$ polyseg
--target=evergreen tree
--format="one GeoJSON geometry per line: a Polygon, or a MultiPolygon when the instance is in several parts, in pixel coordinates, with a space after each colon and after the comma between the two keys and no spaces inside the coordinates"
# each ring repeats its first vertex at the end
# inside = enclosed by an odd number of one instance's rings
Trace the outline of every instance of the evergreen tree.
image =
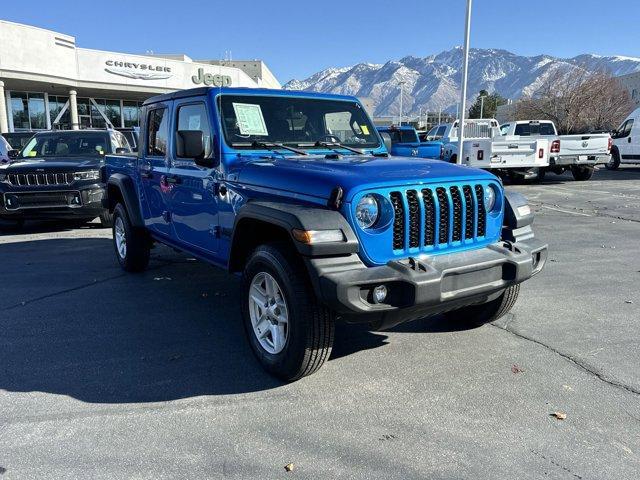
{"type": "Polygon", "coordinates": [[[482,118],[495,118],[496,113],[498,106],[502,105],[507,103],[506,99],[497,93],[488,94],[488,91],[483,89],[479,93],[474,103],[470,108],[468,118],[474,119],[481,118],[481,107],[482,109],[482,118]],[[484,102],[482,99],[484,96],[484,102]]]}

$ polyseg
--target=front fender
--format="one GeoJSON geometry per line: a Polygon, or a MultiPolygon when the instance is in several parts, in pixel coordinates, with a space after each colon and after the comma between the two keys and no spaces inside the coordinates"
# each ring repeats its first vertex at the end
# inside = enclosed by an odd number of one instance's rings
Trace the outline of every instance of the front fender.
{"type": "MultiPolygon", "coordinates": [[[[324,208],[276,202],[258,201],[252,201],[242,206],[238,212],[235,221],[231,245],[237,244],[238,225],[245,220],[250,219],[256,220],[271,224],[286,230],[298,252],[305,256],[346,255],[359,252],[359,244],[357,238],[350,225],[340,212],[324,208]],[[305,244],[294,239],[291,233],[292,229],[307,230],[342,230],[345,240],[341,242],[331,242],[315,244],[305,244]]],[[[259,231],[254,233],[259,236],[259,231]]]]}

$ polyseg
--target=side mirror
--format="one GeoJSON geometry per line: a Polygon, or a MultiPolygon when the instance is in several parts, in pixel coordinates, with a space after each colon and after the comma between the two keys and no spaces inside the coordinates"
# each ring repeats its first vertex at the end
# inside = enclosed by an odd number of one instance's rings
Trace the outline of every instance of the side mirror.
{"type": "Polygon", "coordinates": [[[15,149],[10,149],[12,150],[8,150],[7,154],[9,158],[13,159],[18,158],[19,154],[19,150],[15,149]]]}
{"type": "Polygon", "coordinates": [[[389,154],[391,152],[392,146],[392,141],[391,136],[387,133],[382,131],[381,136],[382,138],[385,146],[389,154]]]}
{"type": "Polygon", "coordinates": [[[117,155],[131,153],[129,149],[122,147],[117,147],[115,151],[115,155],[116,153],[117,155]]]}
{"type": "Polygon", "coordinates": [[[177,132],[176,139],[176,156],[182,158],[190,158],[194,160],[195,164],[207,168],[212,168],[217,166],[217,162],[215,158],[205,157],[205,148],[204,135],[201,130],[181,130],[177,132]]]}

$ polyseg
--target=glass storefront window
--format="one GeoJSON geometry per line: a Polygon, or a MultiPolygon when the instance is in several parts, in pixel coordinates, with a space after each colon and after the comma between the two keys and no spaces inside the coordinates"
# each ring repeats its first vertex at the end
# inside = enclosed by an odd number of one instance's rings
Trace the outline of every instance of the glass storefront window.
{"type": "Polygon", "coordinates": [[[139,126],[139,102],[131,101],[123,101],[123,109],[124,127],[130,127],[139,126]]]}
{"type": "Polygon", "coordinates": [[[28,93],[28,101],[29,115],[31,127],[32,130],[41,129],[46,129],[47,127],[45,107],[44,98],[44,94],[40,93],[28,93]]]}
{"type": "Polygon", "coordinates": [[[30,128],[28,108],[28,97],[27,93],[17,92],[11,92],[11,107],[14,129],[17,130],[29,130],[30,128]]]}
{"type": "Polygon", "coordinates": [[[49,105],[49,109],[52,129],[70,129],[70,116],[69,107],[67,109],[60,119],[57,125],[53,125],[55,120],[64,106],[68,102],[68,97],[56,96],[48,95],[49,105]]]}
{"type": "Polygon", "coordinates": [[[91,102],[90,104],[91,112],[91,128],[106,128],[106,123],[103,116],[99,113],[101,112],[104,114],[105,110],[105,99],[94,99],[95,103],[91,102]],[[97,104],[98,108],[97,109],[95,104],[97,104]]]}
{"type": "Polygon", "coordinates": [[[106,107],[104,112],[106,116],[113,125],[113,126],[117,128],[121,126],[121,117],[120,100],[106,100],[106,107]]]}

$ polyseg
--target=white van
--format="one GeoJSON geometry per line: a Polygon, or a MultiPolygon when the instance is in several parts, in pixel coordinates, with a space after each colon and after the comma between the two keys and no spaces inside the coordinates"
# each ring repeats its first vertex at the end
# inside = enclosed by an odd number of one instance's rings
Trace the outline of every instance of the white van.
{"type": "Polygon", "coordinates": [[[615,170],[622,164],[640,164],[640,108],[638,108],[627,117],[616,131],[612,134],[613,138],[612,156],[610,162],[606,164],[606,169],[615,170]]]}

